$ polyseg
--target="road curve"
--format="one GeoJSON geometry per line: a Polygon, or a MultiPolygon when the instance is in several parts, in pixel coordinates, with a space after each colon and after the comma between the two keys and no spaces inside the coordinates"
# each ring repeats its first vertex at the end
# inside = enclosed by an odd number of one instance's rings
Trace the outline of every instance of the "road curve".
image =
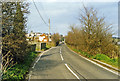
{"type": "Polygon", "coordinates": [[[118,78],[118,76],[98,66],[88,61],[76,54],[69,50],[66,45],[62,44],[60,45],[55,48],[50,49],[49,51],[43,54],[38,62],[36,63],[35,67],[31,70],[30,77],[30,81],[34,79],[55,79],[59,80],[63,79],[66,80],[66,79],[70,80],[74,81],[72,80],[78,80],[79,78],[79,81],[119,81],[118,78]]]}

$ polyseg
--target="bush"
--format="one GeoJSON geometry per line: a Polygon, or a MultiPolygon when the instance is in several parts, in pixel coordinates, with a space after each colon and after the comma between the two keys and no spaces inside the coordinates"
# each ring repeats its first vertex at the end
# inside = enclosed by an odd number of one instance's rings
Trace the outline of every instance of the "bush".
{"type": "Polygon", "coordinates": [[[21,63],[21,64],[16,64],[16,65],[14,65],[13,67],[7,69],[7,71],[4,73],[2,78],[3,78],[3,80],[9,80],[10,81],[11,80],[11,81],[23,81],[23,79],[25,79],[25,75],[26,75],[26,73],[28,73],[29,68],[32,62],[34,61],[35,57],[37,57],[38,53],[37,52],[30,52],[29,54],[27,54],[27,56],[25,56],[25,62],[21,63]],[[27,57],[27,58],[26,58],[27,57]]]}
{"type": "Polygon", "coordinates": [[[81,50],[74,49],[72,50],[78,53],[80,53],[84,56],[88,58],[92,57],[92,55],[91,55],[86,52],[81,51],[81,50]]]}
{"type": "Polygon", "coordinates": [[[103,54],[97,54],[92,58],[99,60],[109,61],[111,59],[109,57],[103,54]]]}
{"type": "Polygon", "coordinates": [[[55,33],[51,36],[52,42],[54,45],[55,46],[59,45],[60,37],[59,33],[55,33]]]}
{"type": "Polygon", "coordinates": [[[80,51],[82,50],[72,49],[72,46],[68,45],[66,45],[74,51],[81,54],[82,55],[88,58],[96,59],[111,65],[115,67],[120,67],[120,63],[117,63],[120,61],[117,59],[120,59],[120,58],[115,58],[111,58],[104,54],[98,54],[94,55],[94,56],[86,52],[80,51]]]}
{"type": "Polygon", "coordinates": [[[118,67],[118,58],[115,59],[114,57],[114,59],[110,58],[107,56],[103,54],[98,54],[93,57],[93,58],[104,62],[112,65],[116,67],[117,65],[118,67]]]}

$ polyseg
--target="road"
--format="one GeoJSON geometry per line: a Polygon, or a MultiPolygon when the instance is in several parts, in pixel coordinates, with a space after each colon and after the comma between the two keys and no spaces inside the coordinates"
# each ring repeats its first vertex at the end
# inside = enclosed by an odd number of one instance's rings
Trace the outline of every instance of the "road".
{"type": "Polygon", "coordinates": [[[30,81],[34,79],[68,79],[74,81],[72,80],[81,81],[118,81],[118,76],[98,66],[88,61],[81,57],[77,54],[74,53],[68,49],[66,45],[62,44],[56,47],[51,49],[42,55],[40,59],[36,64],[35,66],[31,71],[30,76],[31,74],[30,79],[30,81]]]}

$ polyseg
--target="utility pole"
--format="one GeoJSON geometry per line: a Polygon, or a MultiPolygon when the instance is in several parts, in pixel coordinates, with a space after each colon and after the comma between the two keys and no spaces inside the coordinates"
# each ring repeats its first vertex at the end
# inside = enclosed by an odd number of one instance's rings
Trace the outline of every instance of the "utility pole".
{"type": "Polygon", "coordinates": [[[49,19],[49,37],[48,35],[50,41],[50,17],[49,19]]]}

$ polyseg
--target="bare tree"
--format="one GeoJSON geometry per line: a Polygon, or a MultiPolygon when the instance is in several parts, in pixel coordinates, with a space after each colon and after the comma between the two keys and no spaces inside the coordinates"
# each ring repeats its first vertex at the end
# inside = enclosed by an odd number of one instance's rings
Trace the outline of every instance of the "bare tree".
{"type": "Polygon", "coordinates": [[[83,11],[82,9],[80,15],[79,19],[81,26],[80,28],[76,27],[77,26],[72,26],[71,29],[71,31],[69,31],[67,36],[66,37],[66,42],[70,45],[74,47],[76,49],[77,49],[87,52],[92,55],[95,55],[99,53],[101,54],[105,54],[110,57],[113,58],[117,56],[118,55],[117,51],[118,49],[112,42],[112,37],[113,33],[111,31],[112,25],[107,25],[107,23],[105,21],[105,17],[99,17],[98,14],[97,10],[91,7],[87,7],[83,6],[83,11]]]}

